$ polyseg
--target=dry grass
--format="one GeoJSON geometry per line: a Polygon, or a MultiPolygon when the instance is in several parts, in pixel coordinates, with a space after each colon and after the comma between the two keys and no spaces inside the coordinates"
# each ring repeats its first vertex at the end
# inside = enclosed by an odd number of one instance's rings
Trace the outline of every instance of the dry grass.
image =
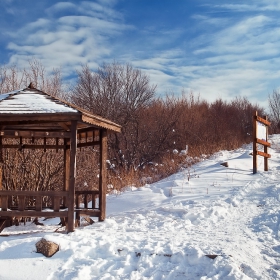
{"type": "Polygon", "coordinates": [[[189,168],[191,166],[195,163],[199,161],[199,157],[191,157],[184,155],[169,153],[163,157],[161,164],[151,163],[147,165],[140,169],[131,169],[127,171],[123,170],[117,172],[112,170],[108,172],[108,192],[115,193],[119,193],[128,188],[133,187],[139,187],[156,182],[173,174],[185,168],[189,168]]]}

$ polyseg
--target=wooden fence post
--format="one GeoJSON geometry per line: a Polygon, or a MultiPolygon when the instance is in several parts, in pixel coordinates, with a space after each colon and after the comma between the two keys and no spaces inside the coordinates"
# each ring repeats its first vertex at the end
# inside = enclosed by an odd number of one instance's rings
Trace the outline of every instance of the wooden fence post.
{"type": "MultiPolygon", "coordinates": [[[[268,157],[265,156],[264,159],[264,171],[268,171],[268,157]]],[[[264,145],[264,153],[267,154],[268,154],[268,146],[266,145],[264,145]]],[[[269,141],[267,140],[268,138],[268,128],[266,131],[266,141],[269,141]]],[[[267,117],[266,115],[264,119],[267,121],[268,118],[267,117]]]]}
{"type": "Polygon", "coordinates": [[[256,111],[254,116],[253,117],[253,174],[257,173],[257,111],[256,111]]]}

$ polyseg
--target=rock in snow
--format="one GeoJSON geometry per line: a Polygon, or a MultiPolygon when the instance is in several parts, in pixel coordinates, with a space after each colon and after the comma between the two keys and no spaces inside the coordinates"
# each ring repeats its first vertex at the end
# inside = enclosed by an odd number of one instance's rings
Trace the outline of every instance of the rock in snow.
{"type": "Polygon", "coordinates": [[[47,239],[42,238],[41,240],[36,243],[36,245],[37,253],[41,253],[45,256],[48,257],[52,257],[55,253],[59,251],[59,245],[56,244],[56,243],[49,241],[45,240],[47,239]]]}

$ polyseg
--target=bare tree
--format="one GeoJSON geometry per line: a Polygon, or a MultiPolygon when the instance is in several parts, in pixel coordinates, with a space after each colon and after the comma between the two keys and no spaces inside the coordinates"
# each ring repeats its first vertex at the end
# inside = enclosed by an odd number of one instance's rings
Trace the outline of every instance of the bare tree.
{"type": "Polygon", "coordinates": [[[140,70],[133,68],[130,64],[122,65],[115,62],[110,64],[103,64],[96,72],[92,72],[86,64],[78,73],[78,80],[71,93],[71,102],[88,110],[93,113],[112,120],[123,126],[122,134],[117,134],[111,135],[109,142],[111,155],[119,165],[125,168],[129,168],[135,164],[138,155],[134,148],[139,139],[135,139],[139,136],[139,120],[144,109],[149,107],[152,102],[155,95],[156,86],[150,84],[150,78],[140,70]]]}
{"type": "Polygon", "coordinates": [[[62,98],[66,95],[62,81],[60,68],[53,69],[52,73],[48,74],[42,64],[37,59],[33,59],[28,61],[29,65],[27,68],[20,69],[15,66],[9,66],[5,65],[0,67],[0,94],[9,92],[20,89],[25,88],[32,82],[35,87],[52,95],[58,97],[62,98]]]}
{"type": "Polygon", "coordinates": [[[125,125],[137,110],[150,104],[151,100],[154,98],[156,86],[150,84],[150,78],[145,74],[143,74],[141,70],[133,68],[130,64],[122,65],[115,62],[110,64],[103,64],[96,72],[92,72],[87,65],[83,66],[81,71],[78,71],[78,80],[71,93],[71,101],[75,104],[84,108],[94,113],[110,119],[122,125],[125,125]]]}

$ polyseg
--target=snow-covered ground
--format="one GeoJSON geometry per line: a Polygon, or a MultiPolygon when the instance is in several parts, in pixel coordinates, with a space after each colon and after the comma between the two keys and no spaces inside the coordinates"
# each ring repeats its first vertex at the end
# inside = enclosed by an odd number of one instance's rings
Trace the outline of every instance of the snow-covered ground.
{"type": "Polygon", "coordinates": [[[280,279],[280,227],[279,223],[280,197],[280,135],[274,135],[269,138],[273,148],[269,149],[272,157],[269,161],[269,171],[263,172],[263,158],[258,158],[258,174],[252,175],[252,146],[247,146],[234,151],[221,151],[211,158],[155,184],[147,185],[138,189],[131,188],[120,194],[107,196],[107,218],[104,222],[78,228],[73,233],[67,234],[60,230],[57,218],[44,221],[45,226],[37,226],[30,224],[5,229],[0,235],[0,280],[23,279],[83,279],[247,279],[280,279]],[[60,250],[50,259],[36,252],[35,243],[43,237],[59,244],[60,250]],[[225,167],[219,164],[227,161],[230,167],[225,167]],[[214,259],[206,256],[213,255],[214,259]]]}

